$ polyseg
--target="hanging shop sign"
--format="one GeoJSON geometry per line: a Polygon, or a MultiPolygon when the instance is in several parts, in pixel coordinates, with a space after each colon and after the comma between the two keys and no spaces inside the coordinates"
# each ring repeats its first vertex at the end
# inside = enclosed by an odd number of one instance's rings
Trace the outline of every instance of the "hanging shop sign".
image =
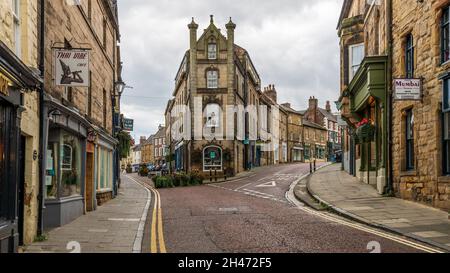
{"type": "Polygon", "coordinates": [[[394,85],[395,99],[398,100],[421,100],[422,90],[422,84],[421,79],[394,79],[394,85]]]}
{"type": "Polygon", "coordinates": [[[57,49],[54,52],[54,73],[53,77],[55,80],[55,86],[80,87],[89,87],[89,52],[85,50],[57,49]]]}
{"type": "Polygon", "coordinates": [[[132,119],[123,118],[123,130],[128,131],[133,131],[134,120],[132,119]]]}

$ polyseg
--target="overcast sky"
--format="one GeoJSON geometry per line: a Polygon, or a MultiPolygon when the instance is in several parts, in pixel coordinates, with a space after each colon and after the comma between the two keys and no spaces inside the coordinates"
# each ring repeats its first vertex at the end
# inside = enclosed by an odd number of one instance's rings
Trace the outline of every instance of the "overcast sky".
{"type": "Polygon", "coordinates": [[[225,25],[231,16],[233,21],[237,26],[235,32],[235,43],[247,49],[262,80],[262,87],[274,83],[278,93],[279,103],[290,102],[295,110],[306,109],[309,97],[313,95],[319,99],[320,106],[324,107],[326,100],[337,101],[339,94],[339,48],[336,27],[340,11],[342,0],[206,0],[119,0],[119,19],[121,35],[121,55],[124,65],[123,78],[126,83],[135,88],[126,90],[122,99],[122,111],[127,117],[135,120],[135,130],[131,135],[138,140],[141,135],[148,136],[156,131],[159,124],[164,124],[164,109],[174,89],[174,79],[185,51],[189,48],[189,32],[187,26],[193,16],[199,25],[198,38],[209,25],[210,14],[214,15],[215,24],[226,37],[225,25]]]}

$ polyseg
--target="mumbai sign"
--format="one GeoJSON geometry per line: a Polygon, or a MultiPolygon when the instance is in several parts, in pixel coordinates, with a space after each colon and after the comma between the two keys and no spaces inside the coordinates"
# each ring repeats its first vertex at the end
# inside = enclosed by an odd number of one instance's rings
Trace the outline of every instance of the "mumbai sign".
{"type": "Polygon", "coordinates": [[[133,119],[129,119],[125,118],[123,120],[123,130],[128,131],[133,131],[134,120],[133,119]]]}
{"type": "Polygon", "coordinates": [[[394,83],[395,99],[398,100],[421,100],[422,87],[422,83],[420,79],[394,79],[394,83]]]}
{"type": "Polygon", "coordinates": [[[84,50],[57,49],[59,50],[54,50],[54,71],[55,75],[53,75],[55,82],[55,86],[80,87],[89,87],[89,52],[84,50]]]}

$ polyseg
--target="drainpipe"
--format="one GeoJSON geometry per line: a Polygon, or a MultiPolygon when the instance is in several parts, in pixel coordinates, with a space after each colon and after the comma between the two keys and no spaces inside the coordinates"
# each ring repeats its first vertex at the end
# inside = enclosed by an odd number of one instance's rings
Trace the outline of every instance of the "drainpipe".
{"type": "Polygon", "coordinates": [[[39,134],[40,138],[39,145],[39,182],[38,205],[38,218],[37,235],[40,236],[43,234],[43,220],[44,198],[45,169],[44,162],[45,162],[43,157],[45,144],[44,141],[44,118],[47,118],[44,114],[44,106],[45,78],[45,34],[44,36],[45,28],[45,0],[40,0],[40,38],[39,42],[40,46],[39,59],[39,69],[41,74],[42,82],[40,86],[39,99],[39,134]]]}
{"type": "Polygon", "coordinates": [[[392,84],[393,78],[392,74],[393,70],[392,65],[393,45],[392,26],[393,15],[392,14],[392,0],[386,0],[386,9],[387,27],[386,31],[388,48],[387,79],[388,92],[387,96],[388,112],[387,110],[388,130],[387,134],[388,156],[388,169],[387,186],[385,192],[389,194],[393,194],[393,167],[392,144],[392,132],[393,128],[392,115],[393,110],[392,93],[392,84]]]}

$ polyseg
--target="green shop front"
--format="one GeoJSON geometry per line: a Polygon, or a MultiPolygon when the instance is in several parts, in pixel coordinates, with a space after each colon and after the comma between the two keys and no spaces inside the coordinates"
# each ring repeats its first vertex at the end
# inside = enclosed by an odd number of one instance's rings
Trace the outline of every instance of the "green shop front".
{"type": "Polygon", "coordinates": [[[387,72],[387,56],[371,56],[364,59],[359,69],[350,83],[344,95],[348,97],[349,116],[346,120],[352,128],[353,157],[356,177],[362,182],[372,185],[377,188],[380,194],[384,193],[387,182],[387,170],[386,166],[388,149],[387,130],[387,72]]]}

